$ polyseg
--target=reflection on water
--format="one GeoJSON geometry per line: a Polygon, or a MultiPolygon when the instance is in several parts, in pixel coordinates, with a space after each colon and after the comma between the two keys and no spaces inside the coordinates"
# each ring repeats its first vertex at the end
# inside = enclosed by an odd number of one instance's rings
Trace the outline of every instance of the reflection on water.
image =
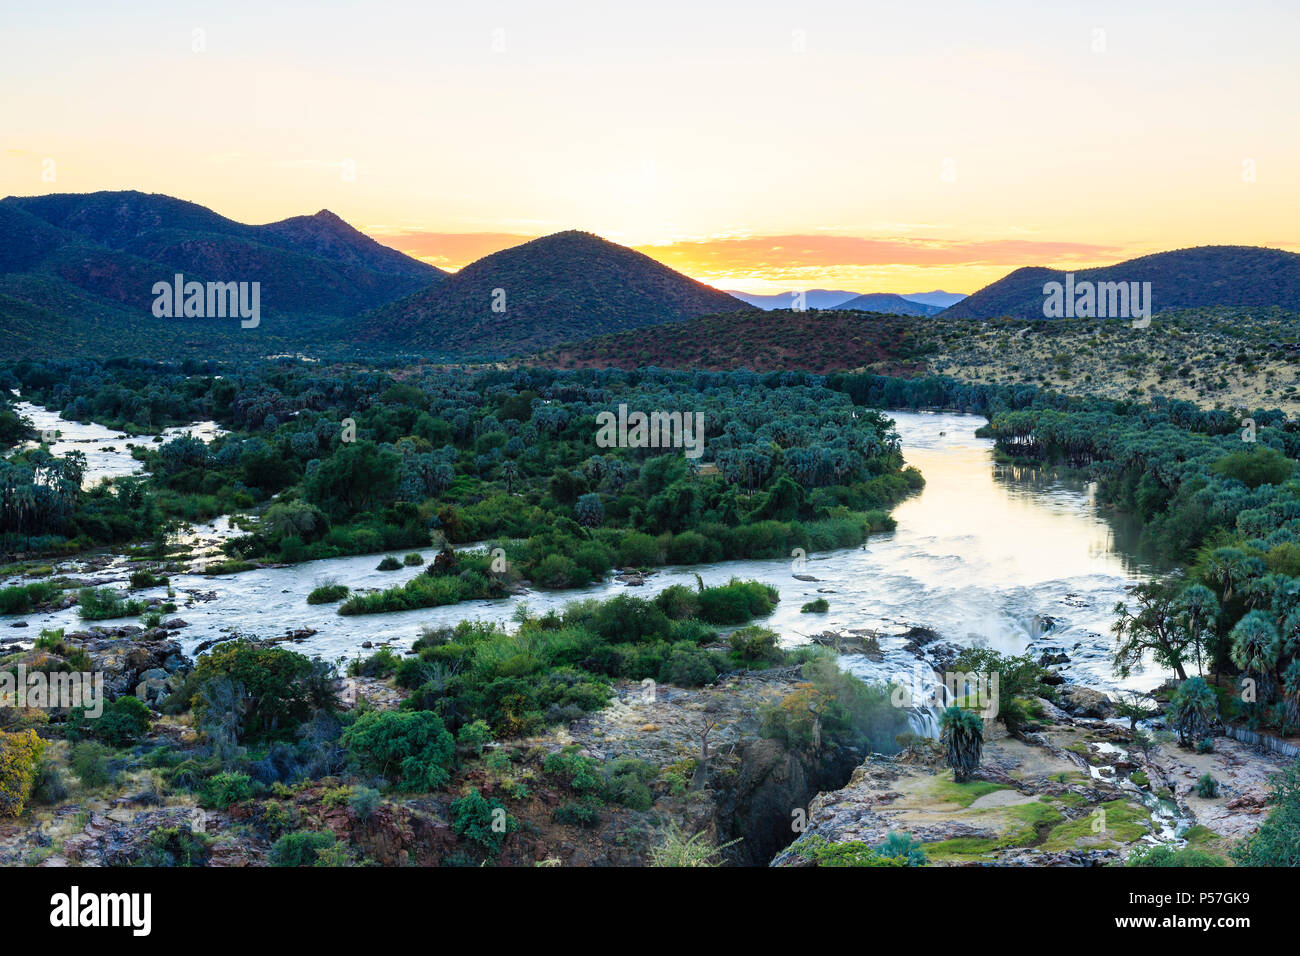
{"type": "MultiPolygon", "coordinates": [[[[740,561],[663,570],[631,593],[648,597],[672,583],[722,583],[732,577],[760,579],[778,588],[782,601],[768,623],[791,645],[825,629],[874,628],[883,632],[884,663],[875,664],[859,656],[844,657],[845,666],[862,676],[879,678],[911,673],[915,660],[898,634],[916,624],[935,629],[943,640],[959,644],[986,643],[1008,654],[1056,646],[1072,657],[1066,673],[1079,682],[1116,687],[1106,658],[1113,605],[1127,595],[1125,589],[1153,570],[1126,546],[1132,539],[1100,514],[1084,483],[1050,479],[1033,470],[994,464],[991,441],[973,437],[983,419],[972,415],[894,412],[907,460],[922,470],[927,487],[895,509],[897,531],[872,537],[864,547],[809,556],[805,572],[818,580],[796,581],[790,560],[740,561]],[[831,606],[827,615],[800,614],[801,604],[824,596],[831,606]]],[[[181,608],[180,615],[192,625],[179,633],[187,652],[200,642],[233,631],[270,637],[305,625],[320,632],[301,647],[325,656],[355,655],[363,641],[409,646],[423,627],[451,624],[463,618],[509,622],[521,600],[540,613],[581,597],[620,594],[624,586],[610,582],[577,591],[532,593],[523,597],[402,613],[343,618],[330,606],[307,606],[305,596],[322,580],[330,577],[356,588],[393,586],[420,571],[377,572],[375,554],[248,572],[231,577],[177,576],[172,581],[180,593],[215,592],[216,599],[181,608]]],[[[73,611],[29,616],[33,626],[79,626],[73,611]]],[[[1126,686],[1152,687],[1165,676],[1154,669],[1125,681],[1126,686]]]]}
{"type": "MultiPolygon", "coordinates": [[[[154,436],[132,436],[96,424],[64,420],[57,411],[25,402],[15,402],[14,408],[18,414],[27,418],[38,432],[58,433],[48,444],[52,455],[61,456],[78,450],[86,456],[87,466],[82,485],[86,488],[91,488],[105,478],[121,477],[140,473],[144,464],[131,456],[132,446],[148,447],[154,444],[154,436]]],[[[183,435],[193,435],[208,443],[223,432],[214,422],[201,422],[190,425],[165,429],[160,435],[164,441],[183,435]]],[[[36,448],[41,442],[33,441],[25,444],[22,449],[36,448]]]]}

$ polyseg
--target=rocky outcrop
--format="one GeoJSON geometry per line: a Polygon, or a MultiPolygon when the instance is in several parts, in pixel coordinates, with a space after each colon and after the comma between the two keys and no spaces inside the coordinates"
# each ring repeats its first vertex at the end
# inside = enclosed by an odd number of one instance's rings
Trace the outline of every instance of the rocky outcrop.
{"type": "Polygon", "coordinates": [[[1062,709],[1072,716],[1088,718],[1104,719],[1113,715],[1115,707],[1113,702],[1105,693],[1075,684],[1062,685],[1057,695],[1062,709]]]}

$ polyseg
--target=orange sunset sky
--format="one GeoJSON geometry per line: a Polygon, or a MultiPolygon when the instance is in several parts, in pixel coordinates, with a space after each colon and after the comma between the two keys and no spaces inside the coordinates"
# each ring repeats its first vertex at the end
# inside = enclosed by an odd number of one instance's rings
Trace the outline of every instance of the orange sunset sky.
{"type": "Polygon", "coordinates": [[[1089,266],[1170,248],[1218,242],[1300,249],[1300,70],[1295,52],[1300,6],[1292,2],[963,2],[657,3],[653,7],[575,3],[237,3],[69,3],[9,5],[0,34],[0,194],[136,189],[187,198],[244,222],[264,222],[327,208],[387,244],[447,269],[541,234],[577,227],[629,245],[714,286],[757,292],[819,287],[867,292],[972,291],[1022,265],[1089,266]]]}

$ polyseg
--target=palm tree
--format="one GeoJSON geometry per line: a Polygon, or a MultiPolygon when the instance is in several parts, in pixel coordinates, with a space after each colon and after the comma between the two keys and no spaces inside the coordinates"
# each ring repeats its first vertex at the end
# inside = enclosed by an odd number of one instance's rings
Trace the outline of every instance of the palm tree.
{"type": "Polygon", "coordinates": [[[1231,659],[1235,665],[1257,680],[1259,687],[1258,699],[1262,704],[1271,697],[1271,672],[1278,662],[1281,651],[1281,638],[1269,615],[1262,611],[1249,611],[1236,625],[1231,632],[1231,659]]]}
{"type": "Polygon", "coordinates": [[[1203,676],[1202,655],[1204,643],[1202,635],[1216,627],[1220,609],[1218,600],[1210,589],[1200,584],[1190,584],[1182,590],[1177,599],[1175,612],[1178,624],[1187,636],[1196,656],[1198,675],[1203,676]]]}
{"type": "Polygon", "coordinates": [[[1300,725],[1300,658],[1293,658],[1281,677],[1286,701],[1286,717],[1289,730],[1293,730],[1300,725]]]}
{"type": "Polygon", "coordinates": [[[979,766],[984,742],[983,721],[978,714],[960,707],[950,706],[940,716],[941,735],[945,746],[945,762],[953,770],[955,782],[963,782],[971,778],[979,766]]]}
{"type": "Polygon", "coordinates": [[[1213,691],[1201,677],[1194,677],[1181,683],[1172,697],[1168,710],[1169,719],[1177,731],[1183,746],[1190,746],[1208,737],[1218,714],[1217,699],[1213,691]]]}

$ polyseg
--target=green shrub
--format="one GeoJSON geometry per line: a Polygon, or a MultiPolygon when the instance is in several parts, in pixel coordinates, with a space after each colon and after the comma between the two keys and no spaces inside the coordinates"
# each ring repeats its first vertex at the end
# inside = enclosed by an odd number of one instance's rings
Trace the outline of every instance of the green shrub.
{"type": "Polygon", "coordinates": [[[152,715],[149,707],[134,696],[124,695],[109,703],[104,705],[102,715],[90,725],[95,737],[116,748],[132,746],[148,732],[152,715]]]}
{"type": "Polygon", "coordinates": [[[1193,847],[1176,848],[1166,845],[1137,847],[1126,860],[1126,867],[1221,867],[1227,865],[1227,861],[1222,858],[1193,847]]]}
{"type": "Polygon", "coordinates": [[[438,715],[426,711],[410,712],[380,712],[370,711],[361,715],[343,734],[342,743],[356,761],[368,771],[376,773],[395,783],[403,790],[420,791],[435,789],[447,782],[454,755],[454,739],[438,715]]]}
{"type": "Polygon", "coordinates": [[[418,552],[412,552],[405,555],[403,559],[403,564],[408,567],[422,566],[424,563],[424,557],[418,552]]]}
{"type": "Polygon", "coordinates": [[[389,555],[383,558],[376,569],[380,571],[393,571],[400,570],[403,566],[402,562],[398,560],[395,556],[389,555]]]}
{"type": "Polygon", "coordinates": [[[208,854],[208,840],[204,835],[193,833],[189,828],[165,827],[153,830],[145,842],[143,851],[136,861],[136,866],[161,867],[196,867],[205,865],[208,854]]]}
{"type": "Polygon", "coordinates": [[[518,829],[518,824],[506,811],[503,804],[496,800],[485,798],[478,789],[472,788],[464,797],[451,803],[450,807],[453,827],[456,832],[477,843],[492,856],[498,854],[508,833],[518,829]]]}
{"type": "Polygon", "coordinates": [[[457,740],[460,745],[477,755],[481,755],[486,745],[493,740],[491,729],[487,722],[482,719],[478,719],[462,726],[457,734],[457,740]]]}
{"type": "Polygon", "coordinates": [[[1266,820],[1255,833],[1236,846],[1231,853],[1237,865],[1276,867],[1300,867],[1300,764],[1293,763],[1290,767],[1273,778],[1269,801],[1272,807],[1266,820]]]}
{"type": "Polygon", "coordinates": [[[823,598],[818,598],[801,606],[801,613],[826,613],[829,609],[829,603],[823,598]]]}
{"type": "Polygon", "coordinates": [[[315,605],[338,602],[347,597],[350,591],[349,586],[341,584],[324,584],[314,588],[307,597],[307,604],[315,605]]]}
{"type": "Polygon", "coordinates": [[[348,804],[362,821],[369,819],[382,801],[379,791],[367,786],[355,786],[348,804]]]}
{"type": "Polygon", "coordinates": [[[355,677],[378,678],[384,678],[392,676],[403,661],[400,657],[387,648],[381,648],[368,657],[350,661],[347,670],[348,676],[355,677]]]}
{"type": "Polygon", "coordinates": [[[748,626],[736,630],[728,636],[728,645],[739,660],[746,663],[768,662],[782,659],[782,654],[779,644],[779,636],[773,631],[756,626],[748,626]]]}
{"type": "Polygon", "coordinates": [[[302,867],[315,865],[321,853],[335,845],[336,837],[332,832],[300,831],[281,836],[272,846],[270,860],[271,866],[282,867],[302,867]]]}
{"type": "Polygon", "coordinates": [[[567,801],[556,808],[553,814],[553,819],[558,823],[565,825],[593,828],[600,822],[600,805],[599,801],[588,799],[577,801],[567,801]]]}
{"type": "Polygon", "coordinates": [[[83,786],[89,789],[95,789],[105,786],[115,777],[109,765],[109,749],[96,741],[82,741],[72,748],[69,762],[72,772],[81,782],[83,786]]]}
{"type": "Polygon", "coordinates": [[[222,772],[216,774],[207,781],[203,788],[201,801],[202,805],[216,809],[225,809],[232,804],[250,799],[253,795],[251,778],[245,774],[234,772],[222,772]]]}

